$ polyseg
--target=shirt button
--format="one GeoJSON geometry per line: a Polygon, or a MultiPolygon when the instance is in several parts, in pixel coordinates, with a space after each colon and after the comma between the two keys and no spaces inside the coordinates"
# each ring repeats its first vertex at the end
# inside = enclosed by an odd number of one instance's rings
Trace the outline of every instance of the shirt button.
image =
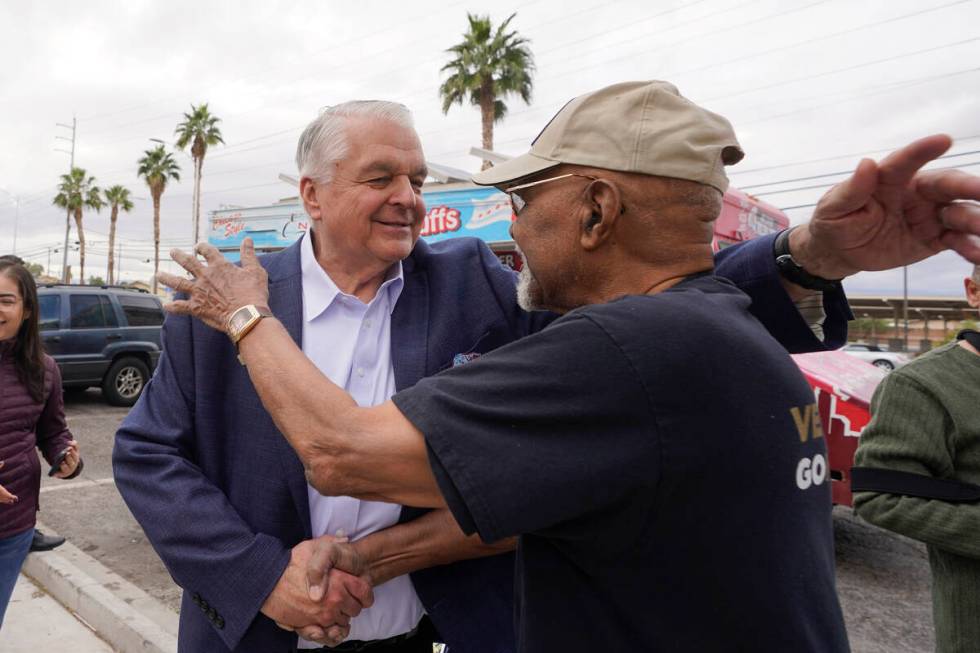
{"type": "Polygon", "coordinates": [[[358,377],[363,378],[365,374],[365,372],[364,368],[360,367],[358,367],[356,371],[356,373],[358,377]]]}
{"type": "Polygon", "coordinates": [[[370,319],[366,319],[364,322],[363,327],[364,329],[368,329],[371,327],[372,323],[370,319]]]}

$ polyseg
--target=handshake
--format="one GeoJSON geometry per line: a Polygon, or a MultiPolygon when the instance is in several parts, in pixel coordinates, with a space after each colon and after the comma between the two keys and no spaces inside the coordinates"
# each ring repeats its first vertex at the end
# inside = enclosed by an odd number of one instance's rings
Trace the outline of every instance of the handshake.
{"type": "Polygon", "coordinates": [[[372,588],[374,583],[362,558],[352,543],[345,538],[324,536],[302,542],[293,548],[289,564],[261,608],[261,612],[275,621],[280,628],[295,632],[303,638],[330,647],[340,645],[349,633],[351,620],[365,608],[371,607],[374,600],[372,588]]]}

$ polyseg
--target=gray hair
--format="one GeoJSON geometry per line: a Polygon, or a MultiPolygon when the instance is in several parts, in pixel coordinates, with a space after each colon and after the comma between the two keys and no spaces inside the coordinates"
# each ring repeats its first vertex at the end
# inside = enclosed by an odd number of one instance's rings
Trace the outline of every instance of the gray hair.
{"type": "Polygon", "coordinates": [[[415,129],[411,113],[403,104],[387,101],[373,100],[371,101],[351,101],[328,107],[304,129],[297,146],[296,162],[300,177],[308,177],[320,183],[326,183],[330,181],[335,164],[348,154],[347,124],[350,117],[357,117],[390,121],[405,128],[415,129]]]}

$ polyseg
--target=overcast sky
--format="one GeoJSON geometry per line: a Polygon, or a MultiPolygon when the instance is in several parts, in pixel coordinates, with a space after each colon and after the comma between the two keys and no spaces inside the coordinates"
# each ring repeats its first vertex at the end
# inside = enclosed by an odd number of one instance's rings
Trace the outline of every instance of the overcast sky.
{"type": "MultiPolygon", "coordinates": [[[[3,2],[0,14],[0,188],[20,199],[16,249],[32,260],[47,266],[48,252],[64,238],[64,214],[50,205],[55,186],[68,167],[66,129],[55,126],[78,117],[76,161],[103,186],[125,184],[138,199],[132,213],[121,217],[118,232],[123,242],[123,278],[149,278],[152,263],[152,209],[148,189],[135,175],[137,160],[155,137],[172,143],[174,128],[191,103],[207,102],[220,123],[227,144],[210,149],[204,167],[202,214],[225,205],[264,205],[294,193],[277,174],[295,174],[294,146],[301,129],[324,106],[351,99],[394,99],[412,108],[428,160],[474,171],[480,162],[466,153],[480,142],[479,111],[466,105],[442,114],[437,91],[446,48],[460,40],[468,12],[489,13],[496,22],[517,11],[512,26],[530,40],[537,66],[532,104],[509,99],[510,116],[496,127],[495,148],[507,154],[521,154],[552,114],[571,97],[617,81],[661,78],[675,83],[687,97],[730,118],[748,156],[730,172],[734,184],[783,209],[795,224],[806,220],[817,198],[842,175],[800,179],[850,170],[862,156],[880,158],[893,148],[930,133],[945,132],[956,138],[951,154],[970,153],[940,161],[980,175],[980,4],[975,0],[893,0],[885,3],[838,0],[602,0],[459,2],[184,2],[95,2],[3,2]]],[[[191,244],[192,167],[189,155],[178,153],[183,180],[168,187],[162,200],[162,250],[191,244]]],[[[960,295],[968,264],[947,253],[911,268],[911,294],[960,295]]],[[[85,214],[88,248],[86,274],[104,274],[109,217],[106,211],[85,214]]],[[[901,293],[901,271],[859,275],[846,284],[851,293],[901,293]]],[[[0,253],[12,251],[16,210],[11,197],[0,191],[0,253]]],[[[60,272],[60,254],[51,255],[52,271],[60,272]]]]}

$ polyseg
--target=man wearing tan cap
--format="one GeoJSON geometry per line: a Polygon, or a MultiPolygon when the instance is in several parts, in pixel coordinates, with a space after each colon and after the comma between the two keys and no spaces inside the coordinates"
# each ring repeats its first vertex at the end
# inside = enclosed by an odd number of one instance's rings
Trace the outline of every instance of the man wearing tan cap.
{"type": "MultiPolygon", "coordinates": [[[[844,651],[848,643],[835,591],[829,484],[798,484],[795,470],[827,455],[819,423],[800,430],[795,418],[814,403],[811,391],[790,359],[750,312],[750,297],[712,273],[711,236],[726,181],[722,166],[743,156],[727,122],[680,97],[670,84],[647,82],[612,86],[568,103],[536,140],[531,153],[478,176],[477,183],[495,184],[510,192],[517,216],[512,231],[531,269],[522,285],[526,307],[547,308],[565,315],[534,335],[494,350],[472,363],[423,380],[375,408],[362,408],[317,371],[275,318],[260,319],[238,340],[243,361],[263,402],[306,466],[309,480],[320,492],[450,509],[463,531],[492,542],[518,534],[517,628],[520,651],[622,650],[627,651],[844,651]]],[[[980,197],[976,178],[915,171],[949,147],[947,138],[919,141],[878,165],[864,161],[852,178],[827,195],[809,228],[792,233],[781,267],[799,295],[859,269],[912,261],[951,245],[968,254],[969,234],[980,230],[973,210],[947,206],[953,199],[980,197]]],[[[191,296],[169,307],[229,333],[235,307],[267,303],[264,272],[246,240],[238,270],[205,245],[206,267],[184,253],[174,256],[196,279],[161,278],[191,296]]],[[[328,549],[313,564],[344,564],[328,549]]]]}

